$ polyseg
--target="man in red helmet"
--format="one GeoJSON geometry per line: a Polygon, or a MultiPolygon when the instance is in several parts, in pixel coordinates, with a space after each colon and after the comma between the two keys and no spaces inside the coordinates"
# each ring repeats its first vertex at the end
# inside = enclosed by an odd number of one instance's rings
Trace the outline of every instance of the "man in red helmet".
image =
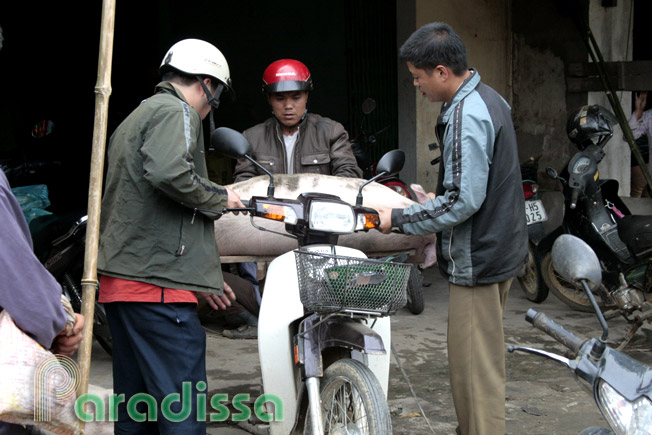
{"type": "MultiPolygon", "coordinates": [[[[272,173],[282,174],[305,173],[319,174],[358,178],[362,178],[362,171],[358,166],[350,145],[348,134],[340,123],[307,111],[308,96],[313,87],[310,71],[302,62],[290,59],[283,59],[272,63],[264,70],[262,89],[266,95],[274,115],[264,122],[242,132],[252,145],[252,157],[272,173]]],[[[249,295],[236,294],[234,309],[240,312],[231,316],[232,321],[242,320],[243,324],[235,330],[227,330],[223,332],[225,336],[232,338],[257,338],[257,313],[249,306],[245,308],[240,302],[253,300],[249,295]]],[[[265,173],[246,159],[238,159],[234,174],[234,182],[243,181],[265,173]]],[[[251,282],[256,292],[257,300],[260,300],[256,263],[250,262],[237,264],[240,276],[251,282]]]]}
{"type": "MultiPolygon", "coordinates": [[[[307,113],[308,93],[314,89],[310,72],[304,64],[296,60],[284,59],[272,63],[264,70],[262,91],[266,94],[274,116],[264,122],[244,131],[244,135],[252,145],[253,151],[252,157],[273,173],[287,174],[296,173],[308,173],[360,178],[362,174],[351,149],[348,134],[340,123],[313,113],[307,113]]],[[[234,175],[235,183],[265,173],[243,157],[237,161],[234,175]]]]}

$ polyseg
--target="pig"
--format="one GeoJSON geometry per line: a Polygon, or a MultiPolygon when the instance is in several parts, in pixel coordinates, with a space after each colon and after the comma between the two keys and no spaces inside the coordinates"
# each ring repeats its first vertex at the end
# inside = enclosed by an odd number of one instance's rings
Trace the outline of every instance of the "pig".
{"type": "MultiPolygon", "coordinates": [[[[298,247],[296,239],[292,238],[286,233],[284,224],[266,219],[254,218],[256,225],[277,232],[263,231],[252,227],[249,216],[227,213],[215,222],[215,232],[219,250],[221,256],[277,256],[298,247]]],[[[409,258],[408,262],[417,263],[423,268],[431,267],[436,262],[435,245],[435,235],[421,236],[412,236],[400,234],[383,234],[375,230],[339,236],[338,245],[359,249],[372,258],[375,253],[415,250],[415,254],[409,258]]],[[[275,189],[274,196],[278,198],[288,198],[295,199],[301,193],[316,192],[336,195],[354,206],[360,186],[366,180],[315,174],[284,174],[274,176],[275,189]]],[[[372,208],[383,206],[398,208],[406,207],[415,203],[382,184],[372,182],[363,189],[363,205],[372,208]]],[[[263,175],[228,186],[240,195],[240,199],[247,200],[253,196],[266,196],[270,177],[263,175]]]]}

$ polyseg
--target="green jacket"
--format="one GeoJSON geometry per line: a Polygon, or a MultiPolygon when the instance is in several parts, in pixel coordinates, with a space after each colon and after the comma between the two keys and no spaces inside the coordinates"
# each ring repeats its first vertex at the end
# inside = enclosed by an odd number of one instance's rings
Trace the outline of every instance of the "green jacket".
{"type": "Polygon", "coordinates": [[[142,102],[120,125],[111,137],[107,154],[108,166],[102,203],[98,263],[98,272],[110,276],[149,283],[162,287],[222,294],[223,280],[212,220],[220,216],[199,209],[223,210],[227,203],[227,190],[208,179],[204,151],[204,143],[201,117],[185,100],[182,94],[167,81],[157,85],[155,95],[142,102]]]}

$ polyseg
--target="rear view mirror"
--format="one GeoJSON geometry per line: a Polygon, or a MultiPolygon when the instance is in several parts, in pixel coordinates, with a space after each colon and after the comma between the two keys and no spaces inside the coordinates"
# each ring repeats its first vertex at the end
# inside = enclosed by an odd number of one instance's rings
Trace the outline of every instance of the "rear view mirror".
{"type": "Polygon", "coordinates": [[[243,135],[235,130],[225,127],[219,127],[212,132],[210,140],[211,146],[221,153],[227,156],[235,159],[240,158],[246,155],[250,155],[252,151],[251,145],[243,135]]]}
{"type": "Polygon", "coordinates": [[[376,107],[376,103],[374,99],[372,98],[366,98],[363,103],[362,106],[362,110],[365,115],[367,115],[374,111],[376,107]]]}
{"type": "Polygon", "coordinates": [[[593,290],[598,288],[601,284],[602,272],[599,260],[591,247],[582,240],[577,237],[567,234],[562,234],[555,240],[552,250],[552,257],[553,267],[556,272],[560,274],[563,278],[579,287],[582,280],[588,281],[589,287],[593,290]]]}
{"type": "Polygon", "coordinates": [[[368,184],[382,177],[396,174],[402,170],[405,162],[405,153],[401,150],[396,149],[390,151],[383,155],[377,165],[376,169],[377,175],[362,184],[359,190],[356,200],[356,205],[361,206],[363,202],[362,191],[368,184]]]}
{"type": "Polygon", "coordinates": [[[275,188],[274,183],[274,179],[272,173],[251,157],[252,147],[248,140],[240,133],[235,130],[225,127],[216,128],[211,134],[210,143],[214,149],[228,157],[236,159],[244,157],[258,167],[270,177],[270,182],[268,186],[267,193],[268,197],[273,197],[275,188]]]}
{"type": "Polygon", "coordinates": [[[405,153],[401,150],[395,149],[397,150],[392,150],[383,155],[377,165],[377,169],[376,170],[377,174],[390,175],[394,175],[401,171],[404,165],[405,161],[405,153]]]}

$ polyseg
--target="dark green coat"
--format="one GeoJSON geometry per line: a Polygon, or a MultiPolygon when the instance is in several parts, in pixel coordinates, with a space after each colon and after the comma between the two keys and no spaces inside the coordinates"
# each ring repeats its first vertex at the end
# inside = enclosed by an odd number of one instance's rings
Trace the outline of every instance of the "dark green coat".
{"type": "Polygon", "coordinates": [[[182,94],[167,81],[157,85],[155,95],[142,102],[120,125],[111,137],[107,154],[108,167],[102,203],[98,267],[99,273],[114,277],[150,283],[162,287],[211,292],[221,294],[224,285],[214,231],[214,214],[200,212],[197,208],[221,210],[227,205],[227,190],[208,179],[205,158],[201,116],[185,100],[182,94]]]}

